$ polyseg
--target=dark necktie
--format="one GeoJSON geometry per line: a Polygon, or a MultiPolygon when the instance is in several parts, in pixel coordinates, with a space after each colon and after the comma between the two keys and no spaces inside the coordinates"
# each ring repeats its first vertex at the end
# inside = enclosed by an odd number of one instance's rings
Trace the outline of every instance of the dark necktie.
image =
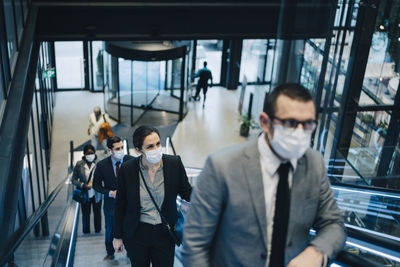
{"type": "Polygon", "coordinates": [[[119,161],[117,162],[116,163],[116,176],[117,178],[119,173],[120,167],[120,161],[119,161]]]}
{"type": "Polygon", "coordinates": [[[279,179],[277,190],[275,206],[275,212],[274,217],[272,238],[271,247],[271,253],[269,267],[279,267],[284,266],[285,247],[286,241],[288,224],[290,205],[290,193],[288,179],[288,174],[290,166],[290,162],[285,162],[287,163],[282,163],[278,169],[279,179]]]}

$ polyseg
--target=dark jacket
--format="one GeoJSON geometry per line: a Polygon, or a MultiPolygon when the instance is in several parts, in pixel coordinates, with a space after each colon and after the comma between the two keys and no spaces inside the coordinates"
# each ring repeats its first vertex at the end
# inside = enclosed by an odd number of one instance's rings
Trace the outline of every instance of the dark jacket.
{"type": "MultiPolygon", "coordinates": [[[[114,215],[115,205],[115,199],[110,197],[109,196],[109,192],[117,189],[117,177],[115,177],[114,170],[112,164],[111,156],[110,156],[98,162],[94,175],[93,188],[104,195],[104,213],[112,216],[114,215]]],[[[123,163],[120,168],[128,161],[135,158],[129,155],[125,155],[123,159],[123,163]]]]}
{"type": "MultiPolygon", "coordinates": [[[[84,188],[83,185],[88,183],[88,181],[89,177],[86,177],[85,172],[85,164],[87,164],[85,160],[81,160],[76,163],[76,164],[73,171],[72,182],[75,185],[80,188],[84,188]]],[[[102,200],[102,194],[95,192],[95,199],[96,203],[97,203],[102,200]]],[[[94,174],[92,174],[92,179],[94,178],[94,174]]],[[[88,194],[88,192],[86,189],[85,193],[88,194]]],[[[92,164],[96,165],[95,161],[92,164]]],[[[94,168],[94,172],[95,172],[96,166],[94,168]]]]}
{"type": "MultiPolygon", "coordinates": [[[[131,239],[134,235],[136,229],[140,219],[140,190],[139,161],[141,156],[124,164],[120,170],[118,180],[118,187],[115,210],[114,237],[126,240],[131,239]]],[[[164,200],[160,211],[171,226],[176,224],[177,220],[177,213],[176,198],[178,194],[184,199],[189,201],[192,188],[188,181],[185,169],[179,156],[173,156],[164,154],[162,158],[163,163],[164,185],[164,200]]]]}

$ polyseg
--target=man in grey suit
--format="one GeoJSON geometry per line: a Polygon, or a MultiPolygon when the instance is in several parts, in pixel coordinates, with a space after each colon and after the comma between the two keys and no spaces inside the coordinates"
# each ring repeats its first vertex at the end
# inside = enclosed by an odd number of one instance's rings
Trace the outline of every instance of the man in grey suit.
{"type": "Polygon", "coordinates": [[[265,102],[263,111],[259,117],[263,134],[257,139],[221,151],[209,156],[202,172],[195,183],[191,206],[185,222],[182,255],[184,266],[269,266],[273,267],[286,266],[323,266],[339,252],[343,246],[345,239],[343,219],[334,199],[321,154],[309,148],[312,133],[316,126],[316,116],[315,105],[308,90],[297,84],[284,84],[274,89],[268,96],[265,102]],[[310,228],[314,228],[317,234],[311,242],[308,238],[310,228]]]}

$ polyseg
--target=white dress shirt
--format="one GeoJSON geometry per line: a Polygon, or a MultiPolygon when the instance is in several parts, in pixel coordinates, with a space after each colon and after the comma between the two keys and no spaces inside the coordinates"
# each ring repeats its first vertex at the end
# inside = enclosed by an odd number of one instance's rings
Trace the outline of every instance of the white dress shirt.
{"type": "MultiPolygon", "coordinates": [[[[279,179],[279,175],[277,171],[281,163],[283,163],[272,151],[266,141],[264,134],[259,136],[258,141],[258,148],[260,155],[260,160],[262,176],[266,209],[267,233],[267,250],[268,248],[266,266],[268,266],[270,257],[271,249],[273,227],[275,208],[275,204],[277,188],[279,179]]],[[[290,160],[292,168],[290,168],[288,177],[289,179],[289,187],[291,187],[292,183],[293,174],[297,166],[297,159],[290,160]]]]}
{"type": "MultiPolygon", "coordinates": [[[[85,171],[85,175],[88,183],[89,181],[90,176],[89,178],[89,176],[91,171],[95,168],[95,164],[94,161],[91,165],[90,169],[88,165],[89,164],[84,164],[85,171]]],[[[93,188],[92,188],[88,190],[88,197],[89,199],[93,197],[95,194],[95,192],[93,188]]],[[[94,172],[93,170],[91,181],[93,181],[94,172]]]]}

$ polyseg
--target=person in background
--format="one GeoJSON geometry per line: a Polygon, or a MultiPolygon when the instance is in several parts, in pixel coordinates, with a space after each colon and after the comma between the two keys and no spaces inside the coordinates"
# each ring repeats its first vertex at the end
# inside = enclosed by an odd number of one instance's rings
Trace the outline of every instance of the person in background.
{"type": "Polygon", "coordinates": [[[95,148],[91,145],[85,145],[83,149],[84,154],[81,160],[77,162],[75,166],[73,171],[72,182],[76,186],[85,190],[85,199],[88,201],[81,203],[82,215],[82,223],[83,233],[88,234],[90,233],[90,218],[91,208],[93,209],[94,221],[94,229],[97,234],[101,231],[101,208],[103,195],[92,189],[93,180],[93,176],[96,166],[96,159],[95,148]]]}
{"type": "Polygon", "coordinates": [[[196,88],[196,92],[194,97],[195,101],[199,101],[200,99],[200,95],[199,97],[200,91],[202,88],[203,90],[203,97],[204,95],[203,102],[203,109],[205,104],[207,91],[208,89],[208,81],[211,80],[210,88],[212,86],[213,80],[212,74],[210,70],[207,67],[207,63],[205,60],[203,64],[205,66],[197,72],[194,76],[194,78],[200,77],[199,78],[196,88]]]}
{"type": "Polygon", "coordinates": [[[251,141],[225,149],[210,156],[197,180],[191,203],[184,226],[182,255],[183,266],[241,266],[264,267],[296,266],[315,267],[325,266],[342,248],[346,238],[343,219],[334,197],[327,174],[323,157],[320,153],[310,148],[311,136],[316,127],[316,109],[311,95],[307,89],[298,84],[284,84],[274,89],[266,98],[263,111],[259,117],[263,134],[251,141]],[[309,240],[309,232],[312,227],[316,232],[315,239],[309,240]]]}
{"type": "Polygon", "coordinates": [[[115,251],[112,244],[114,233],[114,222],[115,200],[117,189],[117,177],[122,164],[134,158],[132,156],[124,154],[124,149],[123,142],[119,136],[113,136],[107,139],[107,146],[111,155],[98,162],[96,170],[94,174],[93,187],[96,191],[104,195],[104,208],[103,206],[105,221],[105,245],[107,253],[103,260],[110,260],[114,259],[114,253],[115,251]]]}
{"type": "Polygon", "coordinates": [[[102,113],[100,107],[96,106],[91,114],[90,113],[89,120],[88,135],[90,135],[91,143],[93,147],[94,145],[95,149],[98,149],[99,142],[103,147],[105,149],[107,148],[101,143],[99,141],[98,134],[99,136],[99,130],[102,124],[105,123],[109,122],[110,120],[107,114],[106,113],[102,113]]]}
{"type": "Polygon", "coordinates": [[[158,129],[148,126],[141,126],[134,131],[133,138],[133,143],[136,150],[143,155],[127,162],[121,168],[118,179],[118,188],[115,211],[115,224],[114,247],[117,252],[122,252],[124,245],[132,265],[136,267],[149,267],[151,262],[152,267],[172,267],[174,262],[175,243],[167,231],[166,223],[175,229],[178,215],[176,200],[178,194],[184,199],[188,201],[192,190],[185,169],[179,156],[175,156],[163,154],[158,129]],[[150,192],[155,202],[161,211],[161,217],[149,193],[150,192]]]}

